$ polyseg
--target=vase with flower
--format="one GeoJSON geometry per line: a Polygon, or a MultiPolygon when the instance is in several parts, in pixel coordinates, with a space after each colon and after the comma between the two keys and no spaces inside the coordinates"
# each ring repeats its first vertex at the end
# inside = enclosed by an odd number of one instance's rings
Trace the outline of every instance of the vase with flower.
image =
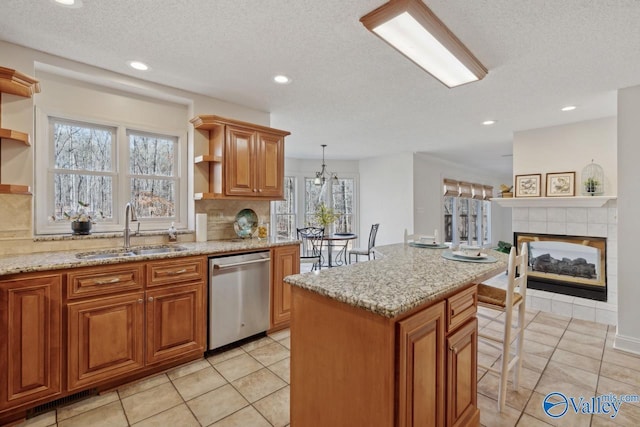
{"type": "MultiPolygon", "coordinates": [[[[77,235],[90,235],[92,226],[96,221],[96,219],[104,217],[101,211],[94,212],[89,210],[89,204],[88,204],[79,200],[77,208],[67,211],[63,211],[63,218],[66,220],[71,221],[72,234],[77,235]]],[[[56,219],[54,215],[53,219],[56,219]]]]}

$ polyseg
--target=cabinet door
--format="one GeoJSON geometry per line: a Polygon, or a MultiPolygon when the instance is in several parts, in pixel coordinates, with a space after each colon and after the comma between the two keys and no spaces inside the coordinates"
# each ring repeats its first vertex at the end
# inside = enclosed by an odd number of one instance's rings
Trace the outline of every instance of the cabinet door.
{"type": "Polygon", "coordinates": [[[41,398],[54,396],[61,392],[61,275],[51,275],[14,280],[0,281],[0,372],[0,409],[35,401],[41,398]]]}
{"type": "Polygon", "coordinates": [[[228,125],[226,132],[226,139],[224,159],[225,168],[225,191],[226,195],[245,196],[249,195],[252,196],[257,195],[257,186],[255,168],[257,153],[255,152],[256,146],[255,142],[256,138],[256,133],[252,130],[240,127],[236,127],[228,125]]]}
{"type": "Polygon", "coordinates": [[[398,323],[399,357],[398,400],[398,425],[404,427],[439,427],[444,425],[445,412],[444,395],[445,354],[444,350],[445,336],[445,302],[441,302],[417,313],[403,320],[398,323]]]}
{"type": "Polygon", "coordinates": [[[258,153],[256,166],[258,195],[263,197],[278,198],[284,197],[283,185],[284,181],[284,138],[279,136],[265,133],[258,133],[257,138],[258,153]]]}
{"type": "Polygon", "coordinates": [[[205,324],[204,281],[194,284],[174,286],[146,292],[146,307],[146,329],[147,333],[146,358],[147,365],[184,355],[190,352],[204,352],[206,340],[205,324]]]}
{"type": "Polygon", "coordinates": [[[97,299],[68,304],[68,389],[75,390],[144,367],[143,339],[144,329],[144,294],[140,292],[121,296],[97,299]]]}
{"type": "Polygon", "coordinates": [[[477,321],[475,317],[447,339],[447,426],[459,426],[474,425],[470,421],[480,416],[477,407],[477,321]]]}
{"type": "Polygon", "coordinates": [[[270,329],[277,329],[287,327],[290,319],[291,301],[291,292],[290,285],[284,282],[284,277],[294,274],[298,274],[300,271],[299,246],[289,246],[277,247],[272,250],[272,258],[271,262],[272,268],[271,298],[271,313],[270,317],[271,321],[270,329]]]}

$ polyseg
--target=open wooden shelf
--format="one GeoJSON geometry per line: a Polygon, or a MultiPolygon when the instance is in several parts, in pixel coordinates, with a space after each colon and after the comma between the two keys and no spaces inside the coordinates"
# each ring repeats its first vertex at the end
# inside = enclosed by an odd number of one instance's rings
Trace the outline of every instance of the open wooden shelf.
{"type": "Polygon", "coordinates": [[[0,185],[0,193],[3,194],[16,194],[31,195],[30,188],[29,186],[23,185],[1,184],[0,185]]]}
{"type": "Polygon", "coordinates": [[[12,69],[4,67],[0,67],[0,92],[7,93],[29,98],[33,96],[33,94],[40,92],[40,88],[39,81],[36,79],[27,75],[12,69]]]}
{"type": "Polygon", "coordinates": [[[5,140],[10,140],[22,143],[30,147],[30,137],[28,133],[21,132],[9,129],[0,128],[0,139],[5,140]]]}
{"type": "Polygon", "coordinates": [[[201,163],[214,162],[222,162],[222,157],[220,156],[206,155],[199,155],[201,156],[197,156],[193,159],[195,164],[201,163]]]}
{"type": "Polygon", "coordinates": [[[204,200],[223,199],[228,199],[228,197],[224,197],[224,196],[220,194],[214,193],[204,192],[206,193],[195,193],[194,196],[194,200],[204,200]]]}

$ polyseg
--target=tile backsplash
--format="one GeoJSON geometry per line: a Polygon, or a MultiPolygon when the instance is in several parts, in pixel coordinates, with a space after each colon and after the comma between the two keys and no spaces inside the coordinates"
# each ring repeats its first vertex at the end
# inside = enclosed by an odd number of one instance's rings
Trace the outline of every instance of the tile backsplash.
{"type": "Polygon", "coordinates": [[[231,239],[237,237],[233,225],[237,213],[246,208],[254,210],[258,216],[259,221],[267,223],[270,222],[270,201],[238,200],[201,200],[195,202],[196,213],[207,213],[207,240],[214,240],[231,239]]]}

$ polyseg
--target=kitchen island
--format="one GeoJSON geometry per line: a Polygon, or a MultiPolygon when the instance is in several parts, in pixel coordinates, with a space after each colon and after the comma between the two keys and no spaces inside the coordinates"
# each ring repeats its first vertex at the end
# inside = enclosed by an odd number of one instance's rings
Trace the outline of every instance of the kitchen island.
{"type": "Polygon", "coordinates": [[[479,425],[479,412],[476,402],[477,355],[476,284],[504,271],[507,265],[507,255],[489,251],[498,261],[491,263],[458,262],[443,258],[441,249],[414,248],[403,244],[376,247],[383,258],[346,267],[290,276],[284,281],[292,285],[291,338],[291,425],[296,426],[475,426],[479,425]]]}

